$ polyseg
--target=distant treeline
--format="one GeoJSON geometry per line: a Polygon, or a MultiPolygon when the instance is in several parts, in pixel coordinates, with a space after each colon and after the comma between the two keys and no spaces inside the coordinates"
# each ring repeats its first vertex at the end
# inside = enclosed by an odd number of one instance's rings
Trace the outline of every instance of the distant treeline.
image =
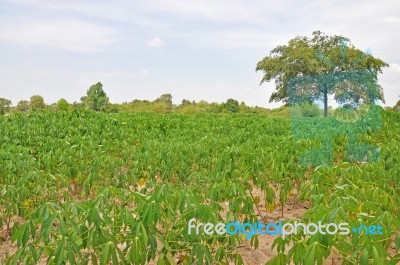
{"type": "Polygon", "coordinates": [[[78,109],[91,109],[101,111],[114,113],[119,112],[138,112],[173,113],[191,114],[207,112],[210,113],[251,113],[267,115],[279,111],[284,108],[272,110],[266,108],[255,106],[257,107],[248,106],[243,102],[239,103],[236,99],[229,99],[225,102],[221,103],[214,102],[210,103],[204,100],[198,101],[183,99],[180,104],[173,104],[171,94],[164,94],[152,101],[135,99],[129,102],[125,102],[120,104],[112,103],[105,104],[104,108],[96,109],[87,104],[87,97],[82,97],[80,102],[76,102],[70,103],[63,99],[58,100],[57,103],[50,104],[46,104],[43,97],[39,95],[35,95],[30,98],[30,100],[21,100],[16,105],[12,105],[11,101],[6,99],[0,98],[0,114],[20,112],[36,111],[42,109],[50,109],[56,111],[68,111],[78,109]]]}
{"type": "MultiPolygon", "coordinates": [[[[14,107],[9,99],[0,98],[0,115],[8,113],[18,112],[35,111],[42,109],[52,109],[56,111],[67,111],[77,109],[90,109],[95,111],[112,112],[110,113],[121,112],[143,112],[168,113],[177,113],[188,114],[205,113],[203,112],[220,114],[227,113],[249,113],[273,116],[275,115],[280,116],[299,115],[309,117],[321,115],[321,110],[318,106],[311,104],[306,104],[302,106],[293,108],[291,111],[285,106],[275,109],[269,109],[261,107],[254,107],[248,106],[243,102],[240,103],[236,100],[231,98],[222,103],[209,102],[202,100],[198,102],[183,99],[179,105],[173,103],[171,94],[164,94],[152,101],[135,99],[129,102],[125,102],[120,104],[110,103],[101,83],[99,82],[90,87],[87,91],[86,96],[81,97],[80,102],[69,103],[64,99],[60,99],[55,103],[50,105],[46,104],[43,97],[39,95],[34,95],[29,100],[21,100],[14,107]]],[[[400,111],[400,99],[393,108],[388,108],[396,111],[400,111]]],[[[327,113],[332,114],[337,110],[329,108],[327,113]]]]}

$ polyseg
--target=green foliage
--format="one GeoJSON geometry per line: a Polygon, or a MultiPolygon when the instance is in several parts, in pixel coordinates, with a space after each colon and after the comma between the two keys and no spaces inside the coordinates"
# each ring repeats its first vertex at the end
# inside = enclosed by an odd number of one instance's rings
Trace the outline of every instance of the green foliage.
{"type": "Polygon", "coordinates": [[[10,110],[11,102],[10,100],[4,98],[0,98],[0,115],[2,115],[9,111],[10,110]]]}
{"type": "Polygon", "coordinates": [[[181,104],[174,108],[174,112],[176,113],[187,114],[195,114],[203,112],[207,111],[206,110],[198,105],[195,101],[191,101],[184,99],[183,99],[181,103],[181,104]]]}
{"type": "MultiPolygon", "coordinates": [[[[270,102],[275,101],[283,101],[287,104],[289,99],[288,88],[288,82],[294,78],[303,77],[315,77],[330,73],[336,73],[336,74],[363,69],[367,69],[374,75],[375,81],[377,78],[377,74],[382,72],[382,68],[386,67],[389,65],[378,58],[364,54],[361,50],[357,49],[351,44],[349,39],[342,36],[328,36],[319,31],[314,31],[311,38],[305,37],[299,37],[289,40],[288,45],[279,45],[272,50],[270,55],[257,62],[256,70],[265,73],[260,83],[268,82],[275,79],[276,87],[276,91],[270,96],[270,102]]],[[[348,96],[352,96],[359,101],[362,95],[356,94],[361,91],[356,86],[345,82],[338,87],[330,85],[329,81],[317,86],[302,87],[307,92],[313,94],[314,99],[327,99],[327,95],[337,92],[337,100],[343,100],[348,99],[348,96]]],[[[383,95],[382,88],[379,86],[380,92],[379,98],[383,100],[383,95]]],[[[325,100],[325,108],[327,111],[327,104],[325,100]]]]}
{"type": "Polygon", "coordinates": [[[112,104],[110,103],[107,108],[107,112],[113,113],[117,113],[119,110],[119,105],[117,104],[112,104]]]}
{"type": "Polygon", "coordinates": [[[22,100],[18,102],[16,107],[19,112],[24,112],[29,110],[29,102],[25,100],[22,100]]]}
{"type": "Polygon", "coordinates": [[[87,92],[87,96],[82,98],[81,100],[85,103],[86,107],[92,110],[97,111],[106,111],[109,101],[109,99],[103,89],[103,87],[102,83],[98,82],[90,87],[87,92]]]}
{"type": "Polygon", "coordinates": [[[44,98],[42,96],[38,95],[33,95],[30,99],[29,106],[30,110],[34,111],[38,110],[43,109],[47,106],[46,105],[44,102],[44,98]]]}
{"type": "Polygon", "coordinates": [[[292,117],[315,117],[320,116],[322,115],[322,111],[317,105],[313,104],[304,104],[300,106],[295,106],[290,108],[290,112],[292,117]]]}
{"type": "Polygon", "coordinates": [[[172,96],[171,94],[164,94],[162,95],[154,101],[155,105],[154,104],[156,112],[169,112],[171,111],[173,107],[172,96]]]}
{"type": "Polygon", "coordinates": [[[56,106],[57,110],[62,111],[68,111],[70,109],[70,105],[69,104],[66,100],[62,98],[63,99],[58,100],[56,106]]]}
{"type": "MultiPolygon", "coordinates": [[[[17,250],[6,262],[10,264],[35,264],[44,259],[48,264],[144,264],[151,262],[162,264],[244,264],[236,249],[245,240],[241,236],[187,234],[187,222],[192,218],[211,223],[247,220],[251,222],[261,217],[270,219],[269,213],[288,203],[294,208],[303,200],[311,202],[311,207],[300,220],[304,222],[347,222],[352,225],[381,223],[385,228],[385,234],[372,237],[368,235],[294,235],[284,240],[279,236],[274,244],[279,254],[267,264],[321,264],[333,252],[337,252],[348,265],[367,261],[376,264],[397,264],[400,241],[398,236],[400,229],[399,154],[400,116],[394,112],[384,112],[384,129],[358,134],[361,141],[381,146],[382,158],[379,162],[366,164],[344,162],[341,156],[344,151],[346,139],[338,139],[333,143],[337,152],[334,167],[302,168],[296,159],[303,150],[319,144],[317,140],[293,141],[290,120],[284,117],[267,117],[260,115],[220,115],[205,113],[191,115],[142,113],[105,113],[78,109],[68,112],[44,111],[0,117],[0,165],[2,169],[0,181],[0,218],[6,225],[12,216],[21,221],[8,229],[17,250]],[[252,195],[253,187],[262,191],[258,197],[252,195]],[[299,196],[289,196],[295,191],[299,196]]],[[[257,248],[258,240],[251,240],[252,247],[257,248]]]]}
{"type": "Polygon", "coordinates": [[[230,112],[231,113],[235,113],[239,111],[239,104],[237,100],[232,99],[228,99],[224,105],[226,111],[230,112]]]}
{"type": "Polygon", "coordinates": [[[397,102],[393,107],[393,110],[398,111],[400,111],[400,100],[398,101],[397,102]]]}
{"type": "Polygon", "coordinates": [[[186,114],[195,114],[199,113],[204,112],[204,109],[201,108],[195,104],[186,104],[188,105],[183,105],[178,108],[175,109],[176,114],[177,113],[186,114]]]}
{"type": "Polygon", "coordinates": [[[135,112],[144,112],[167,113],[195,114],[200,113],[234,113],[238,112],[243,113],[268,114],[269,112],[267,109],[259,107],[252,107],[246,106],[244,102],[239,105],[236,100],[231,99],[226,102],[228,103],[209,103],[203,100],[198,102],[186,100],[187,99],[182,100],[182,103],[176,106],[172,104],[172,96],[169,94],[164,94],[159,98],[153,101],[144,100],[140,100],[136,99],[128,103],[115,104],[115,108],[120,111],[135,112]]]}
{"type": "Polygon", "coordinates": [[[138,100],[136,99],[129,103],[123,103],[122,105],[117,107],[121,110],[131,112],[145,112],[164,113],[168,113],[172,110],[170,110],[170,106],[166,102],[157,100],[151,102],[147,100],[138,100]]]}

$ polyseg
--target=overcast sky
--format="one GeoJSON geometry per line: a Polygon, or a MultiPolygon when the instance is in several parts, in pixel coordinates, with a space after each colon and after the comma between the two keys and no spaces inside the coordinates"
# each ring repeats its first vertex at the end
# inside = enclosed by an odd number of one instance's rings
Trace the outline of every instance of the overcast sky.
{"type": "Polygon", "coordinates": [[[319,1],[295,0],[291,1],[213,0],[112,0],[85,1],[81,0],[0,0],[0,97],[11,99],[14,105],[21,99],[26,99],[35,94],[41,94],[47,103],[52,103],[63,97],[71,102],[79,101],[91,84],[101,81],[112,102],[130,101],[135,98],[152,100],[164,93],[171,93],[176,104],[184,99],[222,102],[231,97],[249,104],[272,108],[278,105],[267,102],[274,88],[274,83],[259,85],[262,74],[254,72],[257,62],[269,54],[270,50],[296,36],[310,36],[315,29],[327,33],[347,36],[357,48],[364,50],[371,49],[373,55],[391,64],[379,78],[379,83],[384,87],[387,105],[392,106],[400,97],[400,1],[371,0],[319,1]]]}

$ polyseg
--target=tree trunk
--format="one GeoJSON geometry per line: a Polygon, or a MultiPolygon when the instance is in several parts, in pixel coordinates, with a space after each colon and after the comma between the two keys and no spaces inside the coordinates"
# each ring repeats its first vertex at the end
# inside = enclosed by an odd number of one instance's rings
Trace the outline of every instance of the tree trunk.
{"type": "Polygon", "coordinates": [[[326,90],[324,93],[324,117],[327,117],[328,113],[328,94],[326,90]]]}

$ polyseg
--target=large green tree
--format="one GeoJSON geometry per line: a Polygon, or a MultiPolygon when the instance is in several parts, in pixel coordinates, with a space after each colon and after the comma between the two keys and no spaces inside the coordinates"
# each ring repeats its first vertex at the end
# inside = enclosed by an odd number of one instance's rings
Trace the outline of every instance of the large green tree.
{"type": "Polygon", "coordinates": [[[109,99],[103,89],[103,87],[102,83],[98,82],[90,87],[87,92],[87,96],[82,98],[83,99],[86,106],[91,109],[97,111],[106,111],[108,103],[109,103],[109,99]]]}
{"type": "Polygon", "coordinates": [[[2,115],[9,111],[11,105],[11,101],[7,99],[3,98],[0,98],[0,115],[2,115]]]}
{"type": "MultiPolygon", "coordinates": [[[[377,81],[377,74],[382,72],[382,68],[389,65],[382,60],[355,48],[348,38],[337,35],[329,36],[319,31],[314,31],[311,38],[307,37],[297,37],[289,40],[288,44],[275,47],[268,56],[259,61],[256,67],[256,71],[262,71],[264,74],[260,84],[274,80],[276,85],[276,91],[271,94],[270,101],[282,101],[288,105],[289,97],[287,83],[293,78],[305,76],[320,76],[328,74],[336,74],[340,75],[347,72],[364,69],[368,69],[377,81]]],[[[328,106],[328,94],[336,94],[334,86],[330,86],[328,82],[318,88],[315,96],[324,102],[324,115],[327,116],[328,106]]],[[[383,99],[382,87],[378,86],[380,90],[378,98],[383,99]]],[[[309,85],[309,90],[315,89],[314,85],[309,85]]],[[[342,96],[336,96],[336,98],[345,98],[342,96]]],[[[349,81],[348,85],[352,84],[349,81]]]]}

